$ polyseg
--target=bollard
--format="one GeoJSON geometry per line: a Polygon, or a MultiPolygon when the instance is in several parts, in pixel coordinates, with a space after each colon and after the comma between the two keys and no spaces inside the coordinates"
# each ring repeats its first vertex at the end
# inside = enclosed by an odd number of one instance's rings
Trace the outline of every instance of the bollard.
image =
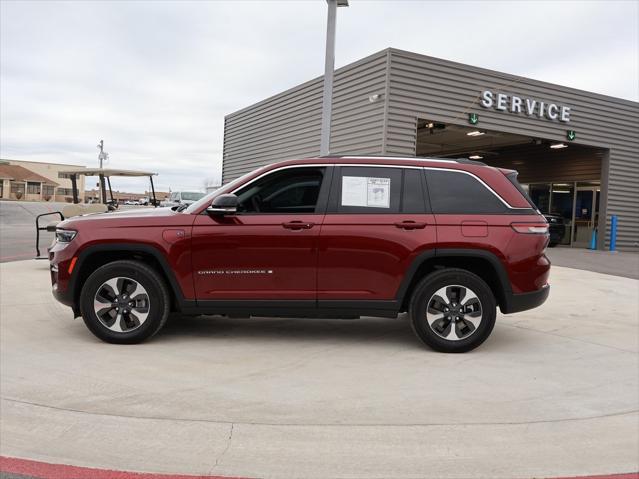
{"type": "Polygon", "coordinates": [[[597,248],[597,230],[595,227],[592,231],[592,232],[589,249],[592,250],[596,250],[597,248]]]}
{"type": "Polygon", "coordinates": [[[610,247],[610,251],[616,251],[616,247],[617,227],[617,216],[612,214],[611,219],[611,228],[610,247]]]}

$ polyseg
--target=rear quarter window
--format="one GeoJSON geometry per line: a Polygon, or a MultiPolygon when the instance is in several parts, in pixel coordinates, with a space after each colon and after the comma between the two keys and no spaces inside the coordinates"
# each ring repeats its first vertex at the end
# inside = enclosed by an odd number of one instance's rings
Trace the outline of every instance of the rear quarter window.
{"type": "Polygon", "coordinates": [[[498,197],[475,177],[462,171],[434,170],[426,170],[426,175],[432,211],[437,214],[502,214],[508,212],[508,208],[498,197]]]}

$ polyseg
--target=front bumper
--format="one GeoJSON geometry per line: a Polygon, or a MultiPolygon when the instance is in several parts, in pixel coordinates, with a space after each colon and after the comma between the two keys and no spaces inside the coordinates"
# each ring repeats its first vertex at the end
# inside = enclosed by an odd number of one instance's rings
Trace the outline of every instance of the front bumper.
{"type": "Polygon", "coordinates": [[[76,253],[75,248],[71,248],[67,245],[55,242],[48,250],[52,291],[54,298],[61,303],[72,308],[73,312],[77,317],[78,309],[75,303],[74,290],[72,282],[73,278],[72,273],[70,269],[71,263],[76,253]]]}
{"type": "Polygon", "coordinates": [[[540,289],[536,291],[516,294],[514,293],[507,294],[505,303],[500,307],[502,314],[508,314],[520,312],[538,307],[546,301],[549,295],[551,285],[547,284],[540,289]]]}

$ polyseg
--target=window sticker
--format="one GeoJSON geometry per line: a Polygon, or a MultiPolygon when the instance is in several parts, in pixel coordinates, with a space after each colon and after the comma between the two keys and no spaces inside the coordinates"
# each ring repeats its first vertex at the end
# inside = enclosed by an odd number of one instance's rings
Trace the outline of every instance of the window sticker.
{"type": "Polygon", "coordinates": [[[391,178],[386,178],[364,177],[342,176],[342,191],[341,206],[355,206],[385,208],[390,208],[390,188],[391,178]]]}

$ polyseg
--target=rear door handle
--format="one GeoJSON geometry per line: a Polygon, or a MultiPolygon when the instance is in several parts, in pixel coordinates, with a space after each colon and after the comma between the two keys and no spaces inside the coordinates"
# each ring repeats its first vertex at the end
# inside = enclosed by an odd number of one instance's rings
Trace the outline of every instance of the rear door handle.
{"type": "Polygon", "coordinates": [[[297,221],[294,221],[282,223],[282,226],[287,229],[295,230],[310,229],[315,225],[315,223],[296,220],[297,221]]]}
{"type": "Polygon", "coordinates": [[[408,230],[418,229],[422,229],[426,227],[427,223],[423,222],[417,222],[409,220],[405,221],[399,222],[394,223],[396,227],[408,230]]]}

